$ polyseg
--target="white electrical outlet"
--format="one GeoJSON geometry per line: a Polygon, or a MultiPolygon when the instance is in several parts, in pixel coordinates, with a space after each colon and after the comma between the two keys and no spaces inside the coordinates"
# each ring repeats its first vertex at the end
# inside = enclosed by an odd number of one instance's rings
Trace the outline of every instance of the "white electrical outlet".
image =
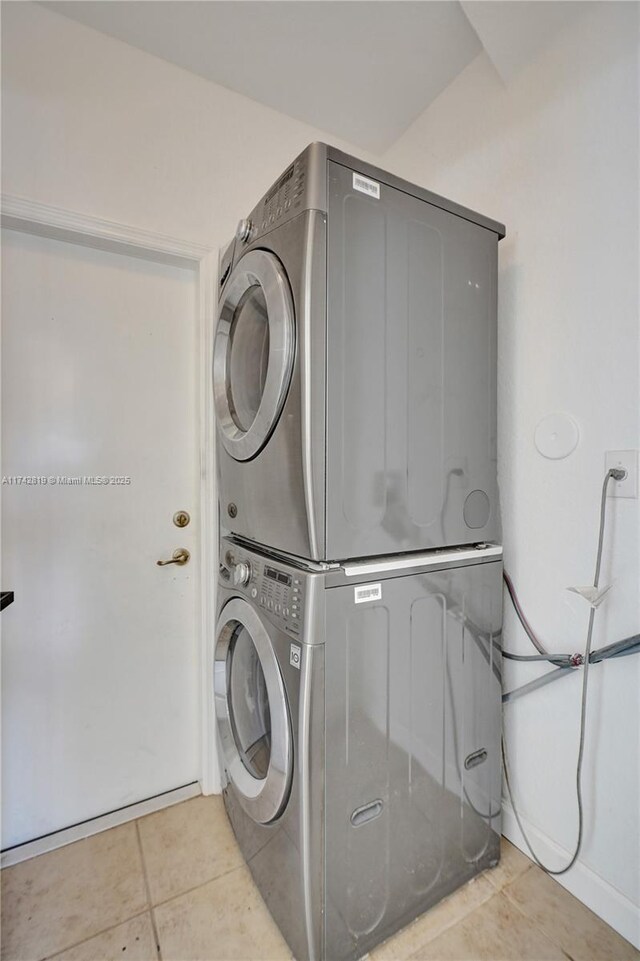
{"type": "Polygon", "coordinates": [[[626,470],[626,477],[620,481],[610,479],[608,487],[608,496],[634,498],[638,496],[638,450],[627,450],[625,451],[606,451],[605,456],[605,469],[620,468],[626,470]]]}

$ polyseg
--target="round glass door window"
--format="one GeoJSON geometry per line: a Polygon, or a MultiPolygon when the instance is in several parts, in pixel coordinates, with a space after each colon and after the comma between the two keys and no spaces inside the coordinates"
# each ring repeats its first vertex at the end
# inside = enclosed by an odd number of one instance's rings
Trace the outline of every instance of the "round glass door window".
{"type": "Polygon", "coordinates": [[[275,427],[287,394],[293,363],[295,334],[293,305],[288,281],[279,260],[270,252],[255,249],[241,258],[227,283],[219,313],[214,346],[213,380],[216,411],[219,433],[224,447],[236,460],[247,460],[259,453],[275,427]]]}
{"type": "Polygon", "coordinates": [[[229,677],[228,688],[229,712],[236,748],[247,771],[255,778],[264,780],[268,773],[271,751],[271,721],[268,694],[264,674],[256,648],[246,627],[238,625],[235,631],[227,654],[229,677]]]}
{"type": "Polygon", "coordinates": [[[214,669],[214,687],[217,723],[227,774],[242,806],[253,819],[266,824],[279,816],[288,798],[292,773],[292,744],[289,713],[285,689],[277,659],[267,628],[254,608],[241,598],[232,598],[224,608],[218,622],[214,669]]]}
{"type": "Polygon", "coordinates": [[[229,355],[227,385],[229,409],[235,424],[240,431],[248,432],[255,421],[264,392],[269,360],[269,321],[266,302],[262,287],[256,284],[245,291],[234,313],[229,336],[229,355]]]}

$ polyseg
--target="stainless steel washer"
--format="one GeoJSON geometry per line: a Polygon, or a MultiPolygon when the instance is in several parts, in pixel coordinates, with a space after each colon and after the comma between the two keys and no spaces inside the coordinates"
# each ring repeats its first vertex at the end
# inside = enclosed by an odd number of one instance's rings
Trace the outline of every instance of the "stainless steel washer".
{"type": "Polygon", "coordinates": [[[353,961],[482,870],[497,863],[500,849],[501,593],[501,548],[449,550],[345,564],[299,566],[226,538],[222,542],[214,681],[226,810],[249,867],[272,914],[298,961],[353,961]]]}

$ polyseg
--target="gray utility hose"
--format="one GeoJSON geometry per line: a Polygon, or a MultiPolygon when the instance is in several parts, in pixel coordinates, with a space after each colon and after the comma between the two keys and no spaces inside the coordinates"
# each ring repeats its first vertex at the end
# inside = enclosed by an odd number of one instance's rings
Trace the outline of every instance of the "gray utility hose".
{"type": "MultiPolygon", "coordinates": [[[[502,737],[502,756],[507,790],[516,820],[528,849],[535,863],[550,875],[562,875],[569,871],[577,860],[582,846],[584,830],[584,819],[582,789],[582,772],[585,741],[588,682],[592,638],[596,609],[591,607],[589,617],[584,657],[584,670],[582,687],[579,747],[576,770],[576,791],[578,810],[578,835],[575,849],[568,864],[560,869],[553,869],[544,864],[534,851],[525,831],[514,801],[504,735],[502,737]]],[[[599,586],[605,526],[607,489],[610,478],[622,479],[620,470],[610,469],[603,480],[600,510],[600,524],[594,582],[595,588],[599,586]]],[[[542,655],[549,657],[547,653],[539,642],[515,599],[514,605],[525,630],[532,642],[542,655]]],[[[510,586],[510,594],[514,600],[515,594],[510,586]]]]}

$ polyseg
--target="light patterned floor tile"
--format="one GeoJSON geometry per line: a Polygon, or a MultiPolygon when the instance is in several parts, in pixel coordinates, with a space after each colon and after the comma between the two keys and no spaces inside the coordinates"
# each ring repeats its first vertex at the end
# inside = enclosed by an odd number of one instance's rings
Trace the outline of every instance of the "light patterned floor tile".
{"type": "Polygon", "coordinates": [[[535,923],[521,913],[503,894],[497,891],[492,898],[432,941],[422,947],[412,956],[415,961],[568,961],[564,952],[548,938],[535,923]]]}
{"type": "Polygon", "coordinates": [[[371,952],[371,961],[405,961],[422,946],[435,938],[452,925],[460,920],[495,894],[495,890],[484,876],[480,876],[462,887],[447,898],[429,910],[415,921],[371,952]]]}
{"type": "Polygon", "coordinates": [[[6,961],[29,961],[49,956],[141,913],[148,908],[140,853],[134,823],[128,823],[2,870],[2,958],[6,961]]]}
{"type": "Polygon", "coordinates": [[[236,842],[220,796],[198,797],[139,819],[139,830],[152,903],[158,904],[217,877],[242,864],[243,858],[236,842]]]}
{"type": "Polygon", "coordinates": [[[573,961],[639,961],[640,953],[630,944],[568,892],[557,881],[537,868],[527,873],[503,890],[505,895],[540,926],[550,938],[564,949],[573,961]]]}
{"type": "Polygon", "coordinates": [[[57,955],[50,961],[113,961],[117,958],[123,961],[157,961],[157,954],[150,913],[146,913],[115,927],[57,955]]]}
{"type": "MultiPolygon", "coordinates": [[[[2,961],[116,961],[157,961],[155,940],[148,906],[136,829],[140,831],[148,877],[156,904],[155,915],[164,961],[291,961],[291,955],[242,861],[220,798],[196,798],[132,823],[126,824],[2,871],[2,961]]],[[[634,961],[640,961],[640,953],[505,840],[500,867],[470,882],[371,953],[371,961],[533,961],[634,961]]]]}
{"type": "Polygon", "coordinates": [[[497,890],[501,890],[505,885],[510,883],[534,865],[533,861],[524,854],[504,837],[501,840],[501,855],[499,864],[494,868],[488,869],[484,875],[497,890]]]}
{"type": "Polygon", "coordinates": [[[162,958],[166,961],[258,961],[290,961],[292,955],[260,896],[247,868],[242,867],[197,889],[154,908],[162,958]]]}

